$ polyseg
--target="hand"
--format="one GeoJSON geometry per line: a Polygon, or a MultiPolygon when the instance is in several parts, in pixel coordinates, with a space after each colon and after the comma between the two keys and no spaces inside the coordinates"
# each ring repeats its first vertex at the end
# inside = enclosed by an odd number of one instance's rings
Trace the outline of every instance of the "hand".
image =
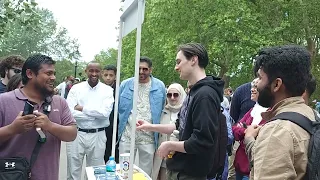
{"type": "Polygon", "coordinates": [[[36,128],[41,128],[43,130],[49,131],[50,127],[51,129],[52,123],[49,119],[48,116],[40,112],[34,112],[34,115],[38,116],[35,118],[35,122],[34,123],[36,128]]]}
{"type": "Polygon", "coordinates": [[[140,130],[151,131],[152,125],[152,124],[146,121],[142,120],[139,120],[136,122],[137,130],[140,130]]]}
{"type": "Polygon", "coordinates": [[[252,137],[256,138],[257,137],[260,130],[262,126],[256,125],[252,125],[248,126],[245,132],[245,138],[252,137]]]}
{"type": "Polygon", "coordinates": [[[34,128],[35,116],[36,115],[32,115],[34,114],[22,116],[22,111],[21,111],[16,118],[10,125],[10,127],[15,134],[18,134],[29,131],[34,128]]]}
{"type": "Polygon", "coordinates": [[[162,158],[167,158],[169,154],[172,150],[171,149],[171,143],[170,141],[166,141],[160,144],[162,145],[159,146],[157,154],[162,158]]]}
{"type": "Polygon", "coordinates": [[[74,107],[74,109],[79,111],[83,111],[83,106],[77,105],[74,107]]]}

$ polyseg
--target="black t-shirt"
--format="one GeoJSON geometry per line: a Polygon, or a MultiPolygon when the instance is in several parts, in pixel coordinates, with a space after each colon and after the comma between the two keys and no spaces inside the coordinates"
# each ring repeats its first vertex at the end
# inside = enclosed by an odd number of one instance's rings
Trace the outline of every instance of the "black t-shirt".
{"type": "Polygon", "coordinates": [[[1,80],[0,82],[0,93],[3,93],[7,91],[7,89],[6,85],[3,84],[1,80]]]}

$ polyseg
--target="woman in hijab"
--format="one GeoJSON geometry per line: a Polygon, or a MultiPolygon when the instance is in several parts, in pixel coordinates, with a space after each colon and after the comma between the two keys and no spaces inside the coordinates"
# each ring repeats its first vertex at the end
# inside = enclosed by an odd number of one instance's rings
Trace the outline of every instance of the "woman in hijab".
{"type": "Polygon", "coordinates": [[[244,138],[246,128],[250,125],[263,125],[266,121],[262,119],[261,114],[263,112],[267,111],[267,108],[260,106],[257,102],[259,96],[259,92],[257,91],[256,84],[258,79],[256,79],[252,81],[251,86],[252,86],[251,91],[251,100],[256,102],[256,103],[253,108],[249,110],[239,122],[232,127],[234,137],[236,141],[240,141],[240,145],[236,152],[234,163],[234,165],[236,173],[236,180],[248,180],[250,172],[249,167],[249,161],[247,155],[245,151],[244,138]]]}
{"type": "MultiPolygon", "coordinates": [[[[182,106],[183,102],[186,97],[186,93],[184,89],[181,85],[177,83],[173,83],[168,87],[167,92],[167,104],[164,109],[161,116],[160,124],[175,124],[177,119],[178,119],[178,114],[182,106]]],[[[154,161],[154,162],[152,174],[152,179],[166,180],[166,165],[165,160],[160,157],[156,155],[155,154],[154,161]]],[[[169,140],[170,136],[171,135],[163,134],[159,134],[159,145],[163,142],[169,140]]]]}

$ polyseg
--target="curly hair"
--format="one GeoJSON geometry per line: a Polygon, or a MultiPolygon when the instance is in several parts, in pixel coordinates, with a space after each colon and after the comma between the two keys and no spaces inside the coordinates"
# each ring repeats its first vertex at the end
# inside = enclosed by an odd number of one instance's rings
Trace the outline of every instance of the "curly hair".
{"type": "Polygon", "coordinates": [[[262,49],[258,54],[256,58],[256,63],[257,61],[259,67],[266,73],[269,81],[269,84],[277,78],[281,78],[286,88],[287,93],[291,96],[301,96],[306,89],[307,83],[310,79],[310,71],[311,63],[310,54],[307,49],[301,46],[295,45],[287,45],[283,46],[280,46],[262,49]]]}
{"type": "Polygon", "coordinates": [[[25,60],[22,56],[16,55],[10,55],[12,56],[8,56],[4,58],[0,58],[2,59],[0,63],[0,74],[2,78],[5,78],[6,71],[13,67],[14,66],[18,67],[22,67],[25,61],[25,60]]]}

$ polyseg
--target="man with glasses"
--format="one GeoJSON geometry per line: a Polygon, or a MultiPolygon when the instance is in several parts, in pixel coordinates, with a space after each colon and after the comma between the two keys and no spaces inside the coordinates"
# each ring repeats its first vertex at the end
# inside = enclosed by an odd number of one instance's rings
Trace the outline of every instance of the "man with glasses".
{"type": "Polygon", "coordinates": [[[15,55],[10,56],[6,57],[0,61],[0,73],[1,77],[0,86],[0,93],[2,93],[6,92],[7,88],[6,86],[11,78],[12,77],[16,74],[17,74],[21,73],[21,69],[25,61],[25,60],[23,57],[15,55]]]}
{"type": "MultiPolygon", "coordinates": [[[[160,117],[165,104],[166,96],[166,92],[164,83],[160,80],[156,78],[151,75],[152,71],[152,61],[147,57],[140,57],[139,74],[139,82],[137,110],[137,119],[132,119],[133,98],[134,86],[134,78],[130,78],[121,82],[119,94],[120,95],[119,104],[119,135],[120,139],[119,152],[122,153],[129,153],[130,149],[131,133],[131,128],[136,125],[137,120],[144,120],[153,124],[160,124],[160,117]]],[[[135,153],[137,149],[139,153],[139,167],[149,175],[151,175],[153,164],[153,160],[155,149],[157,146],[158,140],[158,136],[152,132],[136,131],[135,153]]]]}

